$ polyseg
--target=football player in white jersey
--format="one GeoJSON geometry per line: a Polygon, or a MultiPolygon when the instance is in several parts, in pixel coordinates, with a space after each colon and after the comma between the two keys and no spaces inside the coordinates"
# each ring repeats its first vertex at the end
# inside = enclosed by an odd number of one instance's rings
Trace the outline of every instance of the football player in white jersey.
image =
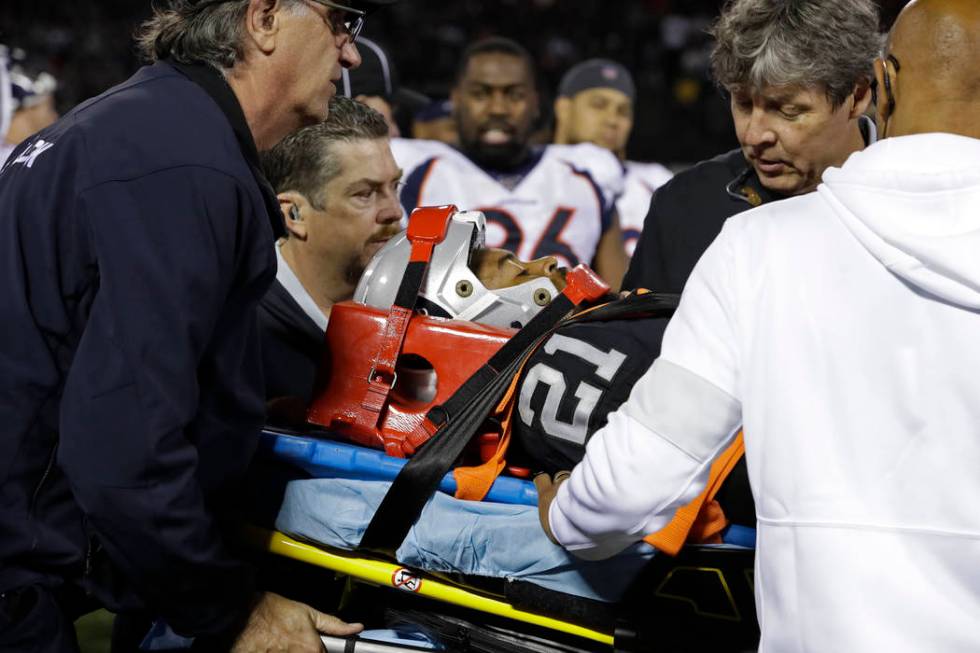
{"type": "Polygon", "coordinates": [[[617,160],[608,152],[591,144],[532,147],[529,139],[540,108],[533,64],[526,50],[510,39],[490,38],[471,45],[463,55],[451,98],[460,140],[460,149],[431,141],[394,140],[391,147],[399,164],[407,173],[401,199],[407,213],[418,206],[454,204],[462,209],[483,211],[487,220],[487,246],[506,248],[527,261],[554,255],[562,266],[571,267],[581,262],[589,264],[612,286],[618,288],[627,263],[614,200],[622,191],[622,171],[617,160]]]}
{"type": "Polygon", "coordinates": [[[628,70],[614,61],[596,58],[584,61],[569,69],[560,82],[554,109],[556,119],[555,142],[561,144],[590,142],[605,148],[616,154],[622,162],[625,170],[624,189],[616,203],[627,251],[631,256],[641,232],[653,192],[673,176],[666,167],[657,163],[644,163],[625,160],[625,149],[633,124],[633,110],[635,99],[635,84],[628,70]]]}
{"type": "Polygon", "coordinates": [[[27,55],[21,50],[6,51],[5,46],[0,46],[5,51],[0,53],[0,59],[7,59],[6,63],[0,60],[0,168],[19,144],[33,134],[50,125],[59,117],[55,107],[55,91],[58,84],[52,75],[28,60],[27,55]]]}

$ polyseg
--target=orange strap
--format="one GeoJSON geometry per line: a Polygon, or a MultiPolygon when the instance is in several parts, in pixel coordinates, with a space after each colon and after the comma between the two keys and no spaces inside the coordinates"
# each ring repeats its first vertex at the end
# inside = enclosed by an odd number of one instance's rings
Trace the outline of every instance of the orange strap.
{"type": "Polygon", "coordinates": [[[716,542],[719,534],[728,524],[719,504],[714,498],[723,483],[744,453],[743,432],[739,432],[732,444],[713,462],[709,474],[709,480],[704,490],[690,503],[678,509],[670,523],[661,530],[647,536],[643,540],[659,550],[670,555],[676,555],[687,541],[698,542],[716,542]]]}
{"type": "MultiPolygon", "coordinates": [[[[455,498],[478,501],[483,500],[493,483],[503,470],[506,464],[505,456],[509,446],[513,414],[516,403],[517,388],[521,375],[536,348],[526,355],[510,384],[494,411],[494,415],[501,425],[501,433],[496,452],[486,461],[480,465],[467,467],[457,467],[452,471],[457,484],[455,498]]],[[[583,316],[605,305],[600,304],[574,314],[574,319],[583,316]]]]}
{"type": "Polygon", "coordinates": [[[501,424],[501,434],[495,453],[485,462],[477,466],[457,467],[452,471],[457,484],[455,498],[479,501],[484,499],[490,488],[505,466],[505,456],[509,446],[512,419],[514,411],[517,386],[522,372],[531,356],[527,356],[515,374],[508,388],[495,409],[494,415],[501,424]]]}

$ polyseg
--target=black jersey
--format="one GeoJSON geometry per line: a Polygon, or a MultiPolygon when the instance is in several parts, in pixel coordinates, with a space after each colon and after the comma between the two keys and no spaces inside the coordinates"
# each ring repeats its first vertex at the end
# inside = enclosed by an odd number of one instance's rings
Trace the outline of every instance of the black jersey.
{"type": "Polygon", "coordinates": [[[521,450],[527,454],[533,467],[551,473],[572,468],[583,457],[587,440],[606,423],[608,415],[626,400],[634,384],[659,355],[664,332],[669,318],[664,317],[639,317],[598,322],[573,323],[559,329],[533,354],[524,369],[520,383],[513,429],[513,435],[521,450]]]}
{"type": "MultiPolygon", "coordinates": [[[[585,456],[585,446],[594,433],[606,424],[609,413],[617,409],[628,397],[634,385],[659,355],[669,316],[662,311],[655,316],[632,316],[605,321],[573,323],[560,328],[532,355],[522,373],[513,423],[514,451],[510,459],[535,471],[554,472],[571,469],[585,456]]],[[[731,522],[746,525],[755,525],[755,512],[744,459],[733,469],[717,496],[731,522]]]]}

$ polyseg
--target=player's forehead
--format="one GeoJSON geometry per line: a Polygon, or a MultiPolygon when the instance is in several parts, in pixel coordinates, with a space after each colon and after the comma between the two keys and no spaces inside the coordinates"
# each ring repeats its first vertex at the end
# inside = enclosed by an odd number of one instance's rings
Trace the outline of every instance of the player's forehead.
{"type": "Polygon", "coordinates": [[[510,261],[517,262],[519,261],[515,255],[511,252],[502,248],[486,247],[482,247],[474,250],[471,254],[470,262],[473,267],[489,266],[498,267],[503,264],[510,261]]]}
{"type": "Polygon", "coordinates": [[[598,103],[609,104],[616,106],[626,105],[627,106],[631,105],[631,101],[628,95],[620,90],[606,87],[596,87],[584,90],[575,95],[573,99],[576,103],[588,106],[598,103]]]}
{"type": "Polygon", "coordinates": [[[518,55],[502,52],[487,52],[473,55],[468,62],[461,80],[463,84],[477,84],[494,87],[504,87],[518,85],[531,85],[532,81],[531,73],[526,61],[518,55]]]}
{"type": "Polygon", "coordinates": [[[744,101],[755,101],[774,104],[782,104],[809,101],[826,95],[826,89],[821,86],[813,86],[793,84],[789,85],[766,85],[759,87],[743,85],[729,87],[729,91],[734,99],[744,101]]]}

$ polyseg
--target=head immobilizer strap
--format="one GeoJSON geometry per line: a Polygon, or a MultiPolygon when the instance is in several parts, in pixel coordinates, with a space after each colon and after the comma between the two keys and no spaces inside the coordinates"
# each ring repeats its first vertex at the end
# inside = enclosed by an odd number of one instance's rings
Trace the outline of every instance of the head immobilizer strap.
{"type": "Polygon", "coordinates": [[[395,300],[390,309],[380,347],[374,358],[363,400],[356,408],[356,422],[374,428],[378,427],[381,415],[396,380],[395,367],[403,346],[405,337],[435,246],[445,239],[452,216],[457,212],[456,206],[449,206],[419,208],[413,211],[406,234],[411,246],[410,258],[399,286],[395,300]]]}

